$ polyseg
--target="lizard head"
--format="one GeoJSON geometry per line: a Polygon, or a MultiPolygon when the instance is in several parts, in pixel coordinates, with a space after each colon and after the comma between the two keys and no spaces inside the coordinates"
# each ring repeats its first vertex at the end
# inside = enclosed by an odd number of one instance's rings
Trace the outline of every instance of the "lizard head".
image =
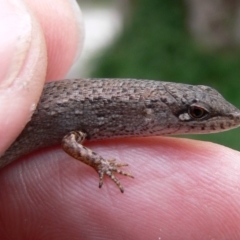
{"type": "Polygon", "coordinates": [[[175,133],[207,133],[225,131],[240,126],[240,110],[234,106],[224,99],[220,93],[214,89],[210,87],[201,85],[196,86],[188,85],[183,85],[179,86],[179,88],[170,83],[165,85],[165,88],[170,95],[175,99],[174,103],[170,106],[173,114],[178,118],[179,130],[175,133]]]}

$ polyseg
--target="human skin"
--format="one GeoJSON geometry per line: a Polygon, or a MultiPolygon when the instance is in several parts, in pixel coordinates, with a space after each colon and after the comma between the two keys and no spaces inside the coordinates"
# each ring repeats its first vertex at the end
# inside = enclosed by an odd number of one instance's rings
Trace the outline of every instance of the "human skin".
{"type": "MultiPolygon", "coordinates": [[[[0,171],[0,239],[42,239],[165,239],[240,239],[240,154],[236,151],[213,143],[165,137],[153,137],[98,141],[85,144],[87,146],[107,158],[115,158],[120,162],[127,162],[130,166],[123,168],[135,175],[135,179],[119,176],[125,191],[123,195],[110,179],[105,178],[102,189],[98,189],[98,175],[94,170],[70,157],[58,147],[41,150],[14,162],[0,171]]],[[[4,53],[0,55],[0,127],[0,153],[4,151],[14,140],[30,117],[33,105],[38,99],[45,81],[64,78],[80,50],[82,43],[82,34],[77,13],[70,1],[64,0],[41,1],[27,0],[17,7],[10,1],[0,0],[0,19],[9,28],[0,27],[1,40],[0,49],[4,49],[4,53]],[[14,29],[24,30],[11,35],[14,29]],[[13,57],[19,44],[18,55],[13,57]],[[19,34],[23,40],[19,43],[19,34]],[[19,23],[21,27],[15,27],[19,23]]]]}

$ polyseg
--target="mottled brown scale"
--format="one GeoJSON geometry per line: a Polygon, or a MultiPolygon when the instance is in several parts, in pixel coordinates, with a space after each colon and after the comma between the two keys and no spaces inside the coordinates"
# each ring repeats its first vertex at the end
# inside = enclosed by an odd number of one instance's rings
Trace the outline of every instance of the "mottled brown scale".
{"type": "Polygon", "coordinates": [[[65,151],[72,156],[95,168],[98,172],[100,177],[100,186],[102,186],[104,174],[108,175],[119,187],[123,191],[121,184],[112,173],[114,171],[127,176],[133,176],[118,169],[118,168],[127,164],[118,164],[113,160],[105,160],[101,156],[82,146],[84,138],[88,140],[137,136],[154,136],[170,134],[199,133],[206,133],[223,131],[240,126],[240,111],[226,100],[215,90],[209,87],[148,80],[126,79],[70,79],[46,83],[40,100],[31,120],[26,126],[18,138],[0,158],[0,168],[24,155],[41,148],[62,144],[65,151]]]}

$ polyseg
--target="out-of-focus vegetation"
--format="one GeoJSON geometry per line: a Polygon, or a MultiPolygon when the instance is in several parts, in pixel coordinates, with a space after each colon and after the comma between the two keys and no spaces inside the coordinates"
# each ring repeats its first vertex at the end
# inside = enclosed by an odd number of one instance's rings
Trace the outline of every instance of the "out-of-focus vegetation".
{"type": "MultiPolygon", "coordinates": [[[[193,84],[199,84],[212,86],[222,93],[225,98],[240,108],[240,49],[233,48],[229,48],[222,50],[215,50],[206,49],[192,39],[187,29],[186,22],[186,7],[183,0],[139,0],[133,2],[131,17],[130,21],[126,26],[122,34],[117,41],[98,57],[98,66],[92,74],[93,77],[115,77],[156,79],[193,84]]],[[[240,142],[238,138],[240,134],[240,129],[236,129],[228,132],[215,134],[190,136],[196,139],[206,140],[215,142],[240,150],[240,142]]]]}

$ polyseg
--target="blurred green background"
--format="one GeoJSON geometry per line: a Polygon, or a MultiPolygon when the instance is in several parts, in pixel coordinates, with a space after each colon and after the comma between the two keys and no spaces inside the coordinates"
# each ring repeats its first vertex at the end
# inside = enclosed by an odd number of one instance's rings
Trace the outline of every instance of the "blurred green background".
{"type": "MultiPolygon", "coordinates": [[[[116,41],[97,57],[98,61],[94,63],[96,67],[91,74],[91,77],[139,78],[154,79],[192,84],[210,85],[219,91],[229,101],[240,108],[240,52],[239,45],[233,41],[226,39],[219,44],[213,42],[207,43],[193,35],[189,27],[189,22],[191,25],[191,7],[187,7],[187,1],[175,0],[136,0],[131,2],[131,11],[125,24],[123,31],[116,41]]],[[[202,135],[186,136],[192,138],[215,142],[235,149],[240,150],[240,144],[238,137],[240,133],[240,129],[235,129],[230,131],[221,133],[202,135]]],[[[235,8],[225,8],[230,17],[221,19],[213,26],[213,30],[219,31],[219,29],[232,31],[233,17],[231,13],[235,8]]]]}

